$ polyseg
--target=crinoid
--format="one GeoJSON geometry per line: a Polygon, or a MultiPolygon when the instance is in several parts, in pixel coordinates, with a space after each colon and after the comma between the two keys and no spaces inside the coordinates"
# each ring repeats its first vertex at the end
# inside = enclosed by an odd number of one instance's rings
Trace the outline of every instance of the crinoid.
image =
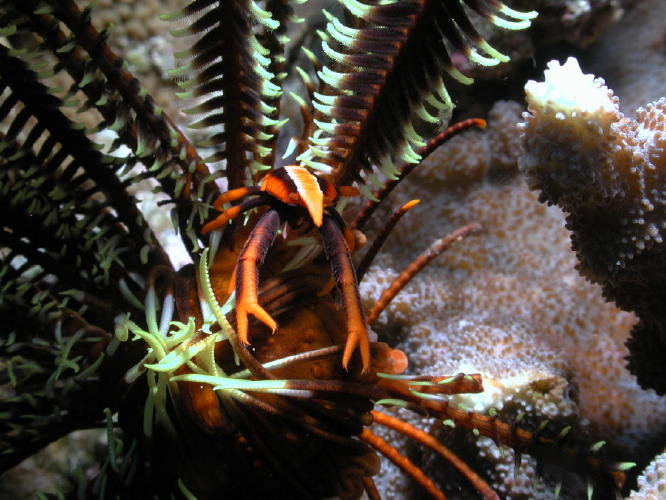
{"type": "MultiPolygon", "coordinates": [[[[3,367],[0,380],[6,393],[0,405],[0,470],[7,470],[53,441],[80,428],[107,427],[108,452],[94,481],[80,475],[80,497],[161,498],[268,498],[282,492],[284,498],[379,497],[372,479],[379,467],[378,453],[395,462],[434,498],[445,498],[442,489],[409,459],[370,430],[373,423],[399,432],[441,455],[486,499],[498,496],[468,465],[428,434],[377,410],[377,406],[396,406],[441,419],[492,438],[499,444],[594,478],[600,484],[621,483],[627,464],[604,459],[602,443],[583,445],[570,429],[542,424],[530,430],[517,419],[504,423],[495,413],[481,415],[448,403],[447,394],[482,391],[479,375],[405,375],[407,355],[377,341],[369,326],[411,277],[446,248],[479,227],[472,223],[437,241],[400,276],[366,317],[360,302],[352,255],[362,238],[359,231],[382,198],[429,153],[452,135],[485,123],[477,118],[460,123],[426,141],[453,106],[442,78],[471,83],[450,61],[450,49],[479,64],[492,65],[507,59],[480,36],[468,18],[471,13],[505,29],[525,29],[536,14],[516,12],[497,0],[400,0],[384,2],[340,1],[340,17],[327,12],[321,47],[327,63],[323,66],[306,50],[314,70],[297,68],[284,53],[292,11],[288,1],[197,0],[165,19],[187,24],[173,34],[192,39],[190,48],[176,55],[184,64],[173,72],[185,96],[199,101],[187,112],[204,115],[190,127],[210,132],[197,148],[154,102],[92,23],[89,9],[81,10],[73,0],[7,0],[0,2],[0,258],[3,367]],[[145,179],[159,192],[194,263],[176,270],[127,190],[145,179]],[[299,74],[308,92],[293,96],[302,111],[302,133],[287,146],[284,164],[278,163],[278,138],[288,130],[280,113],[282,83],[299,74]],[[355,194],[352,184],[370,200],[350,223],[338,196],[355,194]],[[94,143],[100,130],[114,136],[110,148],[94,143]],[[204,160],[199,152],[213,150],[204,160]]],[[[357,267],[360,279],[397,221],[415,202],[398,209],[357,267]]]]}

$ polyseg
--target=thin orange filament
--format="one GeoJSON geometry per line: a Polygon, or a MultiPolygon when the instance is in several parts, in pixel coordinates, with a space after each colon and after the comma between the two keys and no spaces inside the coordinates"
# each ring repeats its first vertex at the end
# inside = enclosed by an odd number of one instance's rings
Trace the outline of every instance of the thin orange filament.
{"type": "Polygon", "coordinates": [[[463,461],[443,444],[427,433],[407,423],[389,415],[376,411],[372,411],[374,423],[378,424],[396,431],[431,449],[443,458],[468,479],[474,488],[487,500],[499,500],[497,493],[477,474],[463,461]]]}
{"type": "Polygon", "coordinates": [[[400,220],[409,210],[420,202],[420,200],[411,200],[399,208],[386,223],[359,265],[358,266],[356,272],[358,281],[361,281],[379,251],[392,231],[400,220]]]}
{"type": "Polygon", "coordinates": [[[487,125],[485,120],[478,118],[470,118],[462,121],[450,126],[439,134],[428,141],[426,145],[416,152],[422,159],[417,163],[406,163],[399,167],[399,174],[397,179],[390,179],[386,181],[383,187],[373,193],[377,200],[369,200],[360,210],[350,225],[351,228],[361,230],[365,225],[378,206],[397,186],[413,169],[421,165],[426,158],[440,146],[455,136],[470,128],[475,128],[485,129],[487,125]]]}
{"type": "Polygon", "coordinates": [[[458,229],[446,236],[436,241],[425,251],[411,263],[400,274],[387,289],[383,292],[370,313],[367,318],[368,324],[372,325],[397,294],[401,291],[418,272],[430,262],[453,244],[469,234],[480,229],[480,224],[473,223],[462,227],[458,229]]]}
{"type": "Polygon", "coordinates": [[[371,477],[363,477],[362,482],[367,496],[369,500],[381,500],[381,497],[373,480],[371,477]]]}
{"type": "Polygon", "coordinates": [[[396,448],[388,444],[385,440],[371,432],[368,428],[364,428],[360,435],[360,439],[366,442],[384,456],[390,460],[406,474],[416,481],[421,486],[434,498],[440,500],[448,500],[444,494],[435,484],[419,467],[406,457],[399,452],[396,448]]]}

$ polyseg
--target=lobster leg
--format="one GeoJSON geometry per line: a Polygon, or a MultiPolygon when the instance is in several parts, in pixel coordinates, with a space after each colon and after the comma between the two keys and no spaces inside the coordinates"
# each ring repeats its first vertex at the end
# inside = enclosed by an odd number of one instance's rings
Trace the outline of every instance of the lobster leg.
{"type": "Polygon", "coordinates": [[[370,366],[370,353],[368,333],[364,311],[361,303],[354,269],[349,249],[342,230],[344,223],[335,210],[327,210],[324,215],[322,226],[319,228],[326,253],[331,264],[333,275],[339,289],[346,318],[346,324],[348,335],[344,350],[342,364],[346,370],[354,350],[359,347],[362,363],[362,373],[366,373],[370,366]]]}
{"type": "Polygon", "coordinates": [[[257,207],[266,204],[266,200],[262,197],[258,197],[243,201],[241,204],[230,207],[228,210],[224,211],[214,219],[203,226],[201,233],[202,235],[206,235],[210,231],[218,229],[225,226],[229,221],[234,219],[243,213],[249,210],[257,207]]]}
{"type": "Polygon", "coordinates": [[[219,195],[213,204],[214,210],[221,210],[224,204],[232,202],[244,197],[260,193],[260,188],[255,186],[251,187],[244,187],[233,189],[219,195]]]}
{"type": "Polygon", "coordinates": [[[250,234],[239,256],[236,271],[236,326],[240,341],[246,344],[248,343],[248,314],[251,314],[274,331],[277,327],[277,322],[258,304],[258,270],[274,240],[283,221],[279,213],[275,209],[270,209],[260,217],[260,218],[250,234]]]}

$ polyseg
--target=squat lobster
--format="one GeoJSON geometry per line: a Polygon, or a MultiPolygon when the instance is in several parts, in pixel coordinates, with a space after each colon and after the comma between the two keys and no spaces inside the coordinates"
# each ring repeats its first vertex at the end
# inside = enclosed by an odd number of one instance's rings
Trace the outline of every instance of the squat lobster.
{"type": "Polygon", "coordinates": [[[353,234],[332,205],[340,196],[353,196],[359,194],[355,188],[347,186],[336,187],[328,181],[299,166],[288,166],[268,172],[259,186],[237,188],[220,195],[214,202],[214,208],[221,211],[224,204],[249,196],[253,197],[224,211],[216,218],[202,227],[203,234],[222,227],[246,211],[261,206],[269,206],[268,210],[261,216],[250,234],[238,258],[235,274],[236,310],[236,326],[240,341],[248,345],[248,313],[252,315],[275,332],[278,323],[258,304],[258,270],[274,240],[280,227],[286,222],[295,227],[307,217],[321,234],[323,245],[331,265],[334,279],[339,289],[346,318],[347,339],[343,354],[342,365],[346,370],[354,350],[359,347],[363,373],[368,372],[371,358],[365,314],[361,303],[350,252],[354,244],[353,234]]]}

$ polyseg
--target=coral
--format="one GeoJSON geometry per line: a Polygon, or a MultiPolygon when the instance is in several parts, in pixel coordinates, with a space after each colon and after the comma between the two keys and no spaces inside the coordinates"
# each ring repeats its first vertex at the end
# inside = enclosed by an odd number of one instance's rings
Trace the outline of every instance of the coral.
{"type": "MultiPolygon", "coordinates": [[[[637,10],[642,12],[649,11],[650,19],[648,24],[654,30],[643,32],[645,24],[632,19],[630,27],[623,18],[625,10],[630,11],[636,0],[526,0],[522,5],[540,13],[530,30],[509,32],[493,30],[485,23],[477,23],[478,30],[488,37],[489,42],[511,58],[507,64],[489,67],[480,67],[469,64],[461,54],[454,53],[453,61],[463,73],[476,79],[480,84],[458,93],[456,104],[467,114],[484,114],[497,99],[519,99],[525,79],[534,76],[535,61],[537,67],[544,54],[554,54],[580,52],[606,33],[609,29],[621,33],[632,31],[635,37],[645,40],[643,48],[659,29],[660,15],[665,7],[660,0],[639,1],[637,10]],[[651,7],[640,5],[644,3],[651,4],[651,7]]],[[[653,50],[655,67],[648,66],[642,58],[636,58],[634,39],[628,37],[623,39],[611,50],[604,45],[595,44],[601,55],[610,64],[615,64],[616,52],[624,53],[628,69],[636,69],[640,66],[641,73],[646,69],[656,74],[652,81],[657,85],[659,74],[663,75],[663,66],[658,64],[663,57],[663,51],[653,50]]],[[[636,78],[626,77],[634,85],[641,85],[636,78]]],[[[622,71],[616,69],[618,76],[625,75],[622,71]]]]}
{"type": "Polygon", "coordinates": [[[638,489],[632,491],[626,500],[661,500],[666,499],[666,454],[662,453],[654,458],[654,459],[646,468],[638,479],[638,489]]]}
{"type": "Polygon", "coordinates": [[[170,27],[159,19],[160,14],[173,11],[182,6],[183,2],[179,0],[145,0],[138,4],[129,0],[99,0],[95,5],[93,13],[93,21],[100,26],[114,26],[114,37],[113,46],[117,49],[124,49],[138,41],[142,41],[155,36],[162,36],[170,27]]]}
{"type": "Polygon", "coordinates": [[[173,98],[174,86],[166,71],[174,66],[173,45],[168,32],[173,27],[159,19],[160,14],[174,11],[183,6],[183,0],[144,0],[137,2],[130,0],[98,0],[92,12],[92,18],[97,26],[111,26],[113,35],[109,40],[110,45],[116,50],[125,54],[127,62],[135,75],[140,78],[143,86],[151,93],[158,105],[178,119],[178,104],[173,98]]]}
{"type": "MultiPolygon", "coordinates": [[[[387,249],[360,285],[369,305],[403,266],[407,255],[420,252],[435,237],[463,224],[478,222],[483,227],[481,233],[469,237],[437,259],[397,297],[375,326],[381,337],[403,339],[399,345],[408,353],[413,372],[462,371],[471,370],[483,373],[486,390],[481,398],[464,399],[469,408],[520,408],[550,417],[577,416],[589,422],[605,436],[614,437],[632,448],[643,444],[666,423],[665,400],[640,389],[624,366],[625,342],[635,318],[603,300],[601,290],[578,275],[560,209],[540,205],[517,172],[516,161],[521,152],[519,132],[514,125],[520,118],[520,106],[514,103],[498,103],[489,114],[488,129],[451,140],[414,171],[391,201],[395,207],[411,197],[423,199],[406,217],[415,221],[428,213],[428,224],[410,225],[409,219],[403,223],[407,229],[396,233],[387,244],[387,249]],[[460,185],[451,181],[460,179],[461,173],[467,174],[460,185]]],[[[493,442],[479,442],[497,486],[506,497],[552,498],[552,490],[538,481],[532,486],[536,465],[525,460],[519,476],[514,480],[511,454],[500,457],[493,442]]],[[[409,487],[393,476],[384,483],[397,498],[409,487]]]]}
{"type": "Polygon", "coordinates": [[[516,117],[520,116],[523,107],[515,101],[497,101],[488,113],[489,127],[484,130],[471,130],[464,135],[452,138],[445,147],[439,148],[427,159],[426,163],[414,172],[412,178],[425,181],[429,179],[437,185],[446,185],[453,189],[464,189],[469,186],[475,186],[486,176],[503,176],[505,171],[508,175],[513,175],[517,155],[522,146],[519,136],[515,131],[516,117]],[[472,155],[470,144],[474,144],[472,155]]]}
{"type": "Polygon", "coordinates": [[[632,354],[630,365],[642,386],[666,393],[663,373],[655,361],[660,352],[666,352],[663,304],[666,277],[664,235],[666,225],[666,97],[637,110],[635,119],[625,118],[619,109],[619,101],[601,80],[582,73],[575,59],[570,58],[563,66],[551,61],[543,83],[530,81],[526,86],[529,113],[525,115],[524,131],[526,154],[519,160],[531,187],[540,191],[540,201],[559,205],[567,214],[567,227],[571,232],[572,245],[580,262],[579,269],[588,279],[603,286],[604,294],[624,309],[636,312],[641,319],[629,344],[632,354]]]}
{"type": "Polygon", "coordinates": [[[0,497],[17,500],[34,498],[35,491],[55,491],[59,488],[67,487],[72,488],[76,486],[69,476],[72,470],[79,468],[83,471],[90,466],[91,455],[104,448],[106,438],[103,433],[96,429],[75,431],[62,439],[50,444],[36,456],[29,460],[24,461],[20,466],[2,474],[0,481],[0,497]]]}

